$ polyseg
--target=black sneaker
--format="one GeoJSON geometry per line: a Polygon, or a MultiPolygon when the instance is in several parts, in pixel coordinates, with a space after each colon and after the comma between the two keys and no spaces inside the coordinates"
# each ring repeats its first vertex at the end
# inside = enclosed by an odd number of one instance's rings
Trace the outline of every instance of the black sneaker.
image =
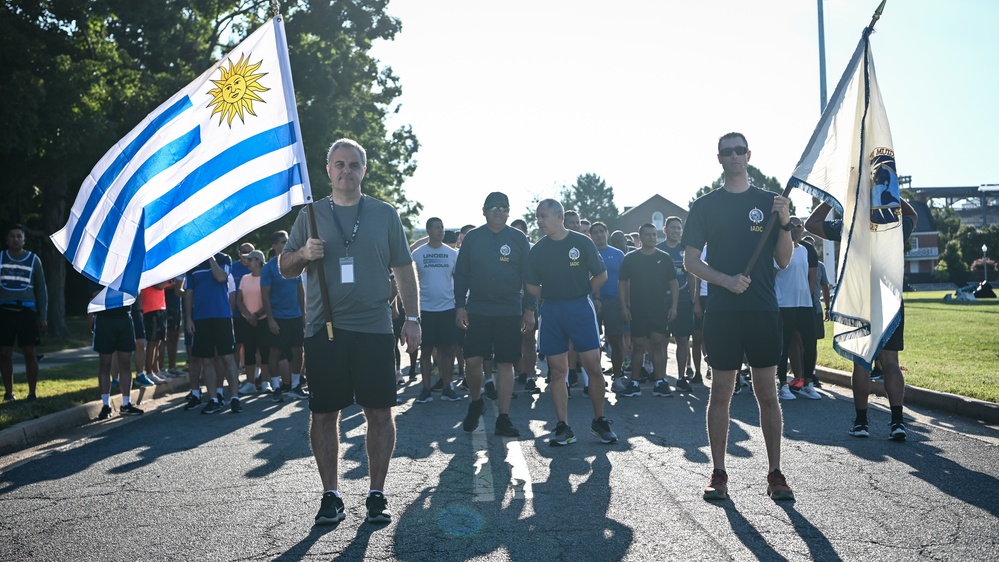
{"type": "Polygon", "coordinates": [[[889,436],[890,440],[895,441],[904,441],[907,436],[904,423],[902,422],[894,422],[890,424],[890,432],[889,436]]]}
{"type": "Polygon", "coordinates": [[[185,404],[183,409],[186,411],[199,407],[201,405],[201,401],[200,397],[193,395],[193,393],[189,393],[185,398],[185,404]]]}
{"type": "Polygon", "coordinates": [[[26,397],[26,402],[33,402],[37,400],[36,394],[34,393],[29,393],[26,397]]]}
{"type": "Polygon", "coordinates": [[[870,436],[869,428],[867,423],[857,423],[856,420],[851,430],[848,431],[848,434],[852,436],[862,438],[866,438],[870,436]]]}
{"type": "Polygon", "coordinates": [[[136,407],[131,403],[126,405],[122,405],[119,409],[119,414],[122,416],[143,415],[144,411],[136,407]]]}
{"type": "Polygon", "coordinates": [[[425,386],[421,386],[421,390],[418,396],[415,401],[417,403],[427,403],[433,401],[432,392],[430,388],[425,386]]]}
{"type": "Polygon", "coordinates": [[[873,367],[875,368],[871,370],[870,377],[872,381],[878,381],[883,380],[883,373],[881,369],[877,367],[873,367]]]}
{"type": "Polygon", "coordinates": [[[480,399],[471,401],[468,408],[468,411],[463,421],[462,427],[465,432],[472,432],[478,427],[479,419],[482,416],[485,406],[484,402],[480,396],[480,399]]]}
{"type": "Polygon", "coordinates": [[[232,398],[230,402],[230,409],[232,414],[241,413],[243,410],[243,406],[238,398],[232,398]]]}
{"type": "Polygon", "coordinates": [[[495,435],[506,437],[519,437],[520,433],[513,425],[508,414],[500,414],[497,418],[495,425],[495,435]]]}
{"type": "Polygon", "coordinates": [[[415,368],[412,365],[408,367],[408,371],[407,375],[411,382],[416,380],[418,374],[415,368]]]}
{"type": "Polygon", "coordinates": [[[494,401],[498,399],[498,394],[496,388],[495,382],[489,379],[484,386],[486,399],[487,398],[494,401]]]}
{"type": "Polygon", "coordinates": [[[107,420],[113,416],[113,411],[109,405],[104,405],[101,410],[97,419],[100,420],[107,420]]]}
{"type": "Polygon", "coordinates": [[[302,384],[300,384],[293,388],[288,391],[288,395],[296,399],[308,399],[310,395],[309,395],[308,391],[304,389],[302,384]]]}
{"type": "Polygon", "coordinates": [[[690,392],[693,390],[690,384],[686,379],[682,377],[678,377],[675,387],[676,386],[677,391],[690,392]]]}
{"type": "Polygon", "coordinates": [[[540,394],[540,390],[537,385],[536,381],[534,377],[527,379],[525,386],[525,390],[533,394],[540,394]]]}
{"type": "Polygon", "coordinates": [[[700,372],[695,372],[694,376],[689,381],[693,384],[698,384],[703,385],[704,381],[702,376],[700,372]]]}
{"type": "Polygon", "coordinates": [[[609,444],[615,443],[619,440],[616,434],[609,426],[613,423],[605,417],[599,417],[601,418],[594,419],[591,425],[591,432],[600,439],[602,443],[609,444]]]}
{"type": "Polygon", "coordinates": [[[523,386],[526,384],[527,380],[527,376],[526,372],[524,373],[518,373],[516,376],[516,381],[519,385],[523,386]]]}
{"type": "Polygon", "coordinates": [[[441,392],[443,389],[443,379],[438,379],[438,381],[430,388],[434,392],[441,392]]]}
{"type": "Polygon", "coordinates": [[[215,414],[221,412],[222,408],[220,403],[216,400],[212,399],[202,408],[201,413],[204,414],[215,414]]]}
{"type": "Polygon", "coordinates": [[[284,402],[284,392],[290,391],[290,385],[281,384],[281,385],[274,388],[272,395],[272,400],[275,402],[284,402]]]}
{"type": "Polygon", "coordinates": [[[557,425],[553,436],[549,440],[550,446],[565,446],[573,443],[576,441],[576,437],[570,427],[564,422],[559,421],[557,425]]]}
{"type": "Polygon", "coordinates": [[[329,525],[338,523],[345,518],[345,512],[343,500],[337,496],[332,492],[327,492],[322,495],[321,506],[315,518],[315,525],[329,525]]]}
{"type": "Polygon", "coordinates": [[[386,524],[391,522],[391,513],[387,508],[387,499],[381,492],[373,492],[368,495],[366,502],[367,512],[366,522],[376,524],[386,524]]]}
{"type": "Polygon", "coordinates": [[[5,402],[15,401],[16,400],[16,396],[12,393],[5,393],[3,400],[5,402]]]}

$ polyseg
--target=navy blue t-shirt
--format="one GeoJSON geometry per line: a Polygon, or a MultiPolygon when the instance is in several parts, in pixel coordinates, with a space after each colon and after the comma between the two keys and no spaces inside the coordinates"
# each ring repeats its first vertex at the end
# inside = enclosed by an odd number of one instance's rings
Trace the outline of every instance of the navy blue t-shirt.
{"type": "MultiPolygon", "coordinates": [[[[681,293],[687,290],[688,282],[688,278],[683,261],[684,257],[685,247],[682,243],[678,243],[675,247],[669,247],[665,240],[656,245],[656,248],[668,254],[671,258],[673,262],[677,279],[681,293]]],[[[680,302],[684,300],[681,295],[680,302]]]]}
{"type": "MultiPolygon", "coordinates": [[[[192,320],[198,320],[216,318],[232,318],[232,313],[229,302],[228,279],[220,283],[214,279],[208,259],[187,273],[185,284],[187,289],[193,291],[194,297],[192,304],[192,320]]],[[[231,271],[232,260],[225,253],[216,253],[215,258],[216,262],[228,276],[231,271]]]]}
{"type": "Polygon", "coordinates": [[[606,268],[591,238],[570,230],[562,240],[554,240],[546,236],[533,246],[529,254],[530,270],[527,280],[528,284],[542,286],[542,299],[563,300],[572,300],[591,294],[590,278],[604,272],[606,268]]]}

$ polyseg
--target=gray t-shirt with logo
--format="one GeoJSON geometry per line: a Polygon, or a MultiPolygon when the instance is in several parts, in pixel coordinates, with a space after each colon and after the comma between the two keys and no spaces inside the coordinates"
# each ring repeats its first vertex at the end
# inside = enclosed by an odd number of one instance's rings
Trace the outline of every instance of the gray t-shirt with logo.
{"type": "MultiPolygon", "coordinates": [[[[362,202],[352,206],[336,206],[336,214],[342,229],[337,229],[329,196],[313,204],[319,236],[325,243],[323,262],[334,323],[337,328],[366,333],[392,333],[392,322],[389,301],[391,294],[389,268],[402,266],[412,263],[407,237],[397,211],[385,202],[363,195],[362,202]],[[349,257],[343,241],[351,239],[356,224],[357,230],[349,249],[349,256],[353,261],[353,283],[345,283],[341,281],[342,258],[349,257]]],[[[305,334],[308,338],[325,327],[325,318],[318,280],[318,260],[309,264],[305,271],[307,280],[306,292],[307,326],[305,334]]],[[[282,255],[302,249],[310,237],[308,211],[304,206],[297,217],[282,255]]]]}

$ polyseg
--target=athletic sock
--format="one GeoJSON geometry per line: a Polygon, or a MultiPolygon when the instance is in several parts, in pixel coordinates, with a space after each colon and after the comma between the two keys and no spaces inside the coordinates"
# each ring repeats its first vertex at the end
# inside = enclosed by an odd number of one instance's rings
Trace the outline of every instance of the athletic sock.
{"type": "Polygon", "coordinates": [[[272,388],[277,389],[281,388],[281,378],[279,377],[271,377],[271,384],[272,388]]]}
{"type": "Polygon", "coordinates": [[[201,398],[201,390],[199,389],[195,389],[197,390],[192,390],[191,393],[193,396],[199,399],[201,398]]]}
{"type": "Polygon", "coordinates": [[[337,497],[339,498],[340,497],[340,493],[335,489],[330,489],[332,490],[328,490],[324,491],[324,495],[326,493],[332,493],[337,497]]]}
{"type": "Polygon", "coordinates": [[[903,406],[891,406],[891,423],[902,423],[903,421],[902,410],[903,412],[903,406]]]}
{"type": "Polygon", "coordinates": [[[868,424],[867,417],[867,408],[864,409],[856,409],[856,419],[855,424],[868,424]]]}
{"type": "Polygon", "coordinates": [[[373,494],[376,493],[382,494],[384,497],[384,493],[380,490],[372,490],[374,489],[370,490],[368,495],[369,497],[373,494]]]}
{"type": "Polygon", "coordinates": [[[110,395],[108,394],[102,394],[101,396],[103,403],[104,406],[110,406],[110,395]]]}
{"type": "Polygon", "coordinates": [[[123,397],[122,403],[123,401],[123,406],[127,406],[130,405],[130,396],[126,395],[123,397]]]}
{"type": "Polygon", "coordinates": [[[293,388],[299,386],[301,379],[301,374],[299,373],[292,373],[291,378],[292,382],[291,383],[293,388]]]}

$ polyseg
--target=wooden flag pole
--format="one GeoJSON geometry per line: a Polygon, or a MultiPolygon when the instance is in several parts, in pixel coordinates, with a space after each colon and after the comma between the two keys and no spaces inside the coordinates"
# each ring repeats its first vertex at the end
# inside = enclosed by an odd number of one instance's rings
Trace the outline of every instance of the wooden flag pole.
{"type": "MultiPolygon", "coordinates": [[[[778,214],[773,212],[765,226],[763,234],[743,272],[747,277],[754,267],[775,225],[778,214]]],[[[872,32],[875,25],[880,18],[887,0],[882,0],[880,4],[874,13],[871,21],[864,31],[866,36],[872,32]]],[[[788,184],[781,195],[784,197],[789,197],[792,187],[788,184]]]]}
{"type": "MultiPolygon", "coordinates": [[[[325,318],[326,322],[327,333],[329,341],[334,341],[334,336],[332,318],[332,312],[329,297],[325,272],[325,267],[323,262],[325,258],[322,258],[312,263],[316,263],[315,273],[318,277],[325,318]]],[[[309,219],[311,237],[319,239],[318,230],[313,208],[313,202],[310,201],[307,205],[307,211],[309,219]]]]}

